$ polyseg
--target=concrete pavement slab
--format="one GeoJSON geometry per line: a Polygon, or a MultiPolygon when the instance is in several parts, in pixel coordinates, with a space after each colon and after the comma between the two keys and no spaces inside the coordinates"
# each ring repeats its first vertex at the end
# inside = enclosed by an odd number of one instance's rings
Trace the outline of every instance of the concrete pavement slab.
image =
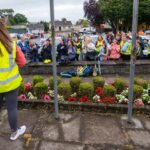
{"type": "Polygon", "coordinates": [[[80,135],[79,131],[80,133],[80,117],[76,117],[78,118],[75,118],[72,120],[66,123],[63,123],[62,126],[64,136],[65,140],[66,141],[70,141],[79,142],[80,135]]]}
{"type": "Polygon", "coordinates": [[[11,141],[7,138],[9,137],[0,137],[0,150],[23,150],[23,141],[19,139],[15,141],[11,141]]]}
{"type": "Polygon", "coordinates": [[[145,125],[148,130],[150,130],[150,121],[145,121],[145,125]]]}
{"type": "Polygon", "coordinates": [[[53,140],[57,141],[59,137],[59,133],[58,126],[56,125],[45,125],[42,130],[43,132],[43,138],[46,139],[53,140]]]}
{"type": "Polygon", "coordinates": [[[83,150],[84,146],[82,145],[71,144],[61,143],[46,142],[42,142],[40,149],[41,150],[83,150]]]}
{"type": "Polygon", "coordinates": [[[97,143],[95,144],[102,143],[106,143],[114,145],[124,144],[128,141],[127,140],[121,131],[117,123],[116,118],[114,118],[107,116],[95,116],[90,115],[85,117],[85,134],[84,143],[92,144],[97,143]]]}
{"type": "Polygon", "coordinates": [[[139,130],[134,131],[130,130],[132,131],[128,131],[128,133],[131,138],[131,139],[135,145],[144,146],[142,147],[150,148],[150,133],[146,131],[137,131],[139,130]]]}

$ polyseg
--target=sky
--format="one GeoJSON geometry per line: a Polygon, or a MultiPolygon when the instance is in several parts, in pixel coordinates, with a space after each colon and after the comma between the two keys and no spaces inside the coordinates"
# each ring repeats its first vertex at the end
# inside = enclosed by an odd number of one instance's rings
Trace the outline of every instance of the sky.
{"type": "MultiPolygon", "coordinates": [[[[50,21],[50,15],[49,4],[49,0],[0,0],[0,9],[3,9],[10,8],[14,9],[15,13],[21,13],[25,15],[27,15],[26,16],[30,22],[46,21],[50,21]]],[[[67,20],[71,20],[74,23],[79,19],[84,17],[83,4],[85,0],[54,0],[55,10],[55,19],[57,20],[63,18],[67,18],[67,20]]]]}

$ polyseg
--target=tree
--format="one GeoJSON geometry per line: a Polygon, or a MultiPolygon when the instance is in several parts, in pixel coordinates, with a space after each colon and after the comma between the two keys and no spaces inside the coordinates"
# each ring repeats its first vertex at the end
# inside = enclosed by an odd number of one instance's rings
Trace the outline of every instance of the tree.
{"type": "Polygon", "coordinates": [[[44,25],[44,31],[47,32],[49,31],[49,23],[45,21],[40,21],[40,23],[44,25]]]}
{"type": "Polygon", "coordinates": [[[27,23],[28,21],[25,15],[18,13],[14,16],[14,20],[16,24],[18,24],[27,23]]]}
{"type": "Polygon", "coordinates": [[[14,13],[15,13],[13,9],[0,9],[0,16],[7,16],[8,18],[8,22],[9,20],[10,25],[20,24],[25,23],[29,22],[28,21],[25,15],[17,13],[15,16],[14,13]]]}
{"type": "Polygon", "coordinates": [[[84,14],[85,12],[84,16],[89,20],[91,25],[95,27],[99,26],[97,27],[99,27],[102,22],[103,24],[103,17],[100,9],[99,4],[96,0],[90,0],[87,2],[86,0],[84,3],[84,14]]]}
{"type": "Polygon", "coordinates": [[[89,24],[88,20],[80,19],[76,22],[76,25],[81,25],[83,27],[88,27],[89,25],[89,24]]]}
{"type": "Polygon", "coordinates": [[[60,21],[65,22],[68,20],[66,18],[61,18],[63,19],[60,21]]]}
{"type": "Polygon", "coordinates": [[[14,13],[14,10],[12,9],[0,9],[0,16],[5,16],[12,17],[14,13]]]}
{"type": "Polygon", "coordinates": [[[139,2],[139,23],[145,23],[149,25],[150,25],[150,0],[143,0],[139,2]]]}
{"type": "MultiPolygon", "coordinates": [[[[130,27],[131,29],[132,24],[132,20],[133,4],[133,0],[99,0],[99,5],[101,9],[101,11],[104,17],[104,20],[110,24],[115,32],[119,30],[119,27],[124,28],[127,32],[130,27]]],[[[150,12],[149,8],[150,4],[150,0],[141,0],[139,4],[139,23],[145,23],[150,24],[150,18],[149,20],[150,12]]]]}

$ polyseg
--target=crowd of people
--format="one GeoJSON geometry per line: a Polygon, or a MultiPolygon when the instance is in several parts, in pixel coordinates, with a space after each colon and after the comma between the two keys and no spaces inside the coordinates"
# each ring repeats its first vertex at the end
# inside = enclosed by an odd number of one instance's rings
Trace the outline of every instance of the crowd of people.
{"type": "MultiPolygon", "coordinates": [[[[57,60],[58,62],[67,63],[73,61],[92,61],[96,60],[100,57],[104,60],[119,60],[117,59],[129,60],[131,55],[132,45],[132,33],[130,32],[127,34],[123,32],[119,32],[115,35],[112,31],[107,34],[98,34],[96,35],[96,39],[89,35],[84,36],[81,38],[82,37],[77,34],[72,35],[74,36],[61,37],[59,41],[58,45],[54,46],[56,47],[57,55],[57,60]]],[[[25,39],[25,35],[21,35],[18,41],[18,45],[21,49],[25,55],[27,59],[31,62],[39,62],[50,63],[52,60],[52,43],[50,37],[45,40],[40,39],[41,43],[41,44],[36,43],[36,39],[33,35],[25,39]]],[[[136,54],[138,59],[141,59],[146,58],[150,59],[150,44],[149,42],[145,43],[143,39],[137,34],[136,47],[136,54]]]]}

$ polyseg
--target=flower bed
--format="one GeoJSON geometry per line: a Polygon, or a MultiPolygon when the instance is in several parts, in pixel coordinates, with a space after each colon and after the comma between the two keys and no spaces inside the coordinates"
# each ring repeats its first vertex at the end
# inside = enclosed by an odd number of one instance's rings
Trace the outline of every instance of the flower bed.
{"type": "MultiPolygon", "coordinates": [[[[75,103],[82,104],[84,103],[89,104],[93,104],[97,105],[101,104],[110,105],[115,104],[120,104],[127,105],[128,103],[128,86],[123,78],[116,78],[113,83],[109,84],[104,81],[103,81],[102,77],[97,77],[93,79],[93,84],[85,83],[83,83],[81,79],[78,77],[71,79],[69,84],[63,83],[63,81],[59,78],[60,82],[58,82],[58,98],[59,102],[67,103],[75,103]],[[100,84],[100,87],[96,82],[97,80],[100,84]]],[[[22,83],[22,84],[20,88],[20,94],[18,97],[19,101],[27,101],[34,102],[38,101],[42,102],[49,102],[47,103],[53,102],[54,96],[54,91],[52,88],[52,77],[50,77],[50,83],[48,84],[44,83],[44,81],[42,77],[39,76],[33,77],[33,82],[31,83],[22,83]]],[[[134,98],[133,102],[135,107],[142,107],[145,105],[150,105],[150,84],[146,81],[140,78],[136,78],[135,80],[134,89],[134,98]]]]}

